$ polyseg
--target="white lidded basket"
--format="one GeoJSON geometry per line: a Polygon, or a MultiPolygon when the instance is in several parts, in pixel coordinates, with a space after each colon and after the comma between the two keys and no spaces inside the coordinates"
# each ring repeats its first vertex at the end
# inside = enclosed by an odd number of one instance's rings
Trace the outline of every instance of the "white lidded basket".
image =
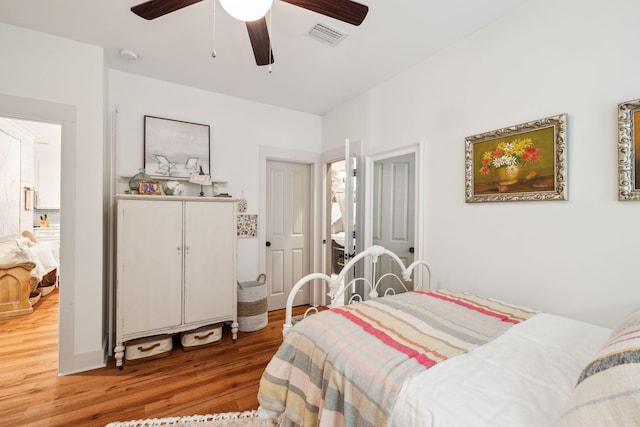
{"type": "Polygon", "coordinates": [[[217,324],[201,327],[197,329],[181,333],[181,342],[183,350],[188,351],[221,343],[222,337],[222,331],[223,323],[217,323],[217,324]]]}
{"type": "Polygon", "coordinates": [[[172,337],[169,333],[164,335],[160,335],[142,338],[125,342],[125,353],[124,362],[126,365],[130,365],[155,359],[162,358],[170,355],[173,347],[172,337]]]}
{"type": "Polygon", "coordinates": [[[266,276],[264,273],[259,275],[256,281],[238,282],[237,297],[238,303],[237,318],[239,331],[246,332],[256,331],[262,329],[268,325],[268,310],[266,280],[266,276]]]}

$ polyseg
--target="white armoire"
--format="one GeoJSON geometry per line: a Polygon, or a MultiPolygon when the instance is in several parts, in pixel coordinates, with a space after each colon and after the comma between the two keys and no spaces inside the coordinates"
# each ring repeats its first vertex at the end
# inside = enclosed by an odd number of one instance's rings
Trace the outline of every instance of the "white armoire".
{"type": "Polygon", "coordinates": [[[121,368],[124,354],[124,342],[137,338],[181,332],[220,322],[231,322],[233,341],[237,339],[236,248],[236,199],[222,198],[133,195],[117,195],[117,200],[115,343],[114,354],[117,366],[121,368]]]}

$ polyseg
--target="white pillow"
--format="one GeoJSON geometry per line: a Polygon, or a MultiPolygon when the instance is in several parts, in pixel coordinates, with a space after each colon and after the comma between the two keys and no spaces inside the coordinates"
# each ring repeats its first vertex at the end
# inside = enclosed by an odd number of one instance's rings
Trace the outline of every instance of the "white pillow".
{"type": "Polygon", "coordinates": [[[34,244],[33,243],[30,239],[25,237],[23,237],[15,239],[15,241],[18,247],[24,248],[25,247],[30,247],[34,244]]]}
{"type": "Polygon", "coordinates": [[[9,252],[0,250],[0,265],[8,265],[14,263],[13,258],[14,256],[12,252],[9,252]]]}

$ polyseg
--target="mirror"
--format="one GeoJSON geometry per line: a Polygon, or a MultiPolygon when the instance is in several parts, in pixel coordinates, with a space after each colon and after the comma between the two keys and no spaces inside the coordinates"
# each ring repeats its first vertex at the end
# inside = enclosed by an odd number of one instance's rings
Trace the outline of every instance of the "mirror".
{"type": "Polygon", "coordinates": [[[330,233],[328,240],[328,245],[330,264],[329,274],[335,277],[340,273],[345,262],[344,256],[345,236],[345,190],[346,182],[345,161],[341,160],[328,164],[328,192],[330,199],[328,203],[329,207],[329,214],[328,229],[330,233]]]}

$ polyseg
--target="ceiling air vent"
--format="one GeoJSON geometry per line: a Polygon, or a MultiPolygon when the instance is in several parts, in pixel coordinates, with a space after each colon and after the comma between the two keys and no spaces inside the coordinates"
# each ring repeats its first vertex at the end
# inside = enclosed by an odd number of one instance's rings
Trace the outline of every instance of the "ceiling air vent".
{"type": "Polygon", "coordinates": [[[332,46],[336,45],[348,35],[348,34],[322,23],[318,23],[311,28],[307,34],[309,36],[332,46]]]}

